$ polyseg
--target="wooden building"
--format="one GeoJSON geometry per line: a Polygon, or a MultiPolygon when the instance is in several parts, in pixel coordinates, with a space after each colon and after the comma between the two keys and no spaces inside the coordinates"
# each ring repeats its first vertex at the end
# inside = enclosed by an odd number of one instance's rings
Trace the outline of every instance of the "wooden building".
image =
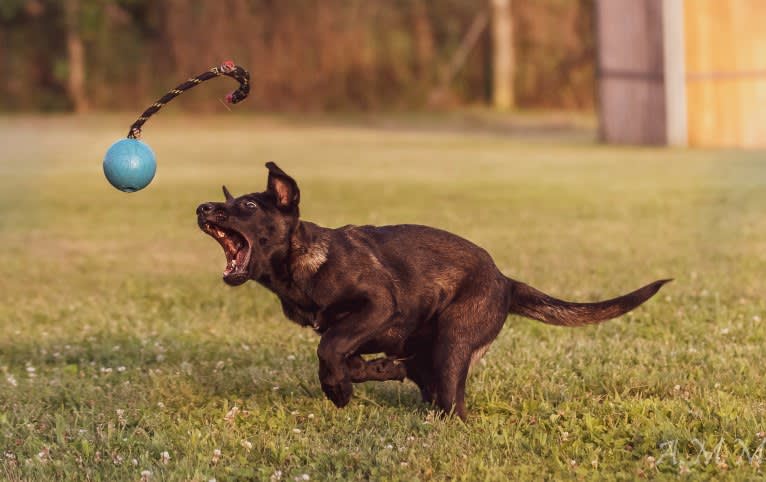
{"type": "Polygon", "coordinates": [[[600,133],[602,140],[613,143],[648,144],[705,147],[766,147],[766,0],[597,0],[598,78],[600,133]]]}

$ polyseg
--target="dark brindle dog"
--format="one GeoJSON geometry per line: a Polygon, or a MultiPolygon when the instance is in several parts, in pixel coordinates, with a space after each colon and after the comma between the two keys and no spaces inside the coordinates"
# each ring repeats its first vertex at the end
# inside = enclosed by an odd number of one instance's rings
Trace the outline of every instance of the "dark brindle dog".
{"type": "Polygon", "coordinates": [[[221,244],[228,262],[222,278],[233,287],[253,279],[279,296],[285,316],[302,325],[310,326],[322,336],[318,347],[319,377],[323,391],[339,408],[349,403],[354,381],[410,379],[419,386],[424,400],[465,418],[464,393],[469,367],[481,357],[498,334],[509,312],[555,325],[574,326],[600,322],[627,313],[654,295],[667,280],[660,280],[621,297],[597,303],[572,303],[559,300],[501,274],[487,251],[451,233],[429,227],[413,225],[343,227],[331,230],[299,219],[300,194],[296,182],[273,163],[266,164],[269,171],[266,191],[234,198],[224,186],[225,202],[208,202],[197,207],[198,225],[221,244]],[[360,355],[386,353],[384,358],[366,360],[360,355]]]}

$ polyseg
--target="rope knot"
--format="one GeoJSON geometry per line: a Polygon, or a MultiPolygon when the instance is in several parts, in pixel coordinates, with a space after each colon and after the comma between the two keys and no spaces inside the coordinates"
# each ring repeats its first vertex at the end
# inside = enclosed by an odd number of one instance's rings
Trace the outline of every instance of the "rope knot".
{"type": "Polygon", "coordinates": [[[231,60],[227,60],[220,65],[220,70],[224,73],[228,73],[233,72],[236,68],[236,64],[231,60]]]}

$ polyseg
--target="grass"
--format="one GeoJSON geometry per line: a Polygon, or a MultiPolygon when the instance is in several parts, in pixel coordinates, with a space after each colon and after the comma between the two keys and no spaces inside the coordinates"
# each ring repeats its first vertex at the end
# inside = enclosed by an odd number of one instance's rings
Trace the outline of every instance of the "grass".
{"type": "Polygon", "coordinates": [[[766,279],[766,160],[762,152],[672,150],[597,146],[580,132],[518,137],[430,122],[364,123],[364,127],[268,118],[208,118],[185,120],[169,114],[147,127],[145,136],[159,156],[158,174],[150,188],[130,196],[113,190],[101,176],[100,158],[110,143],[122,136],[133,116],[74,118],[0,117],[0,480],[137,480],[148,470],[152,480],[289,480],[443,480],[699,478],[762,479],[766,424],[766,279]],[[316,376],[316,335],[284,320],[274,296],[253,284],[231,289],[219,280],[224,261],[219,247],[196,229],[194,210],[198,202],[221,199],[220,185],[226,183],[235,194],[264,188],[266,160],[275,160],[301,185],[304,217],[327,226],[413,222],[449,229],[487,248],[505,273],[559,297],[586,300],[616,296],[657,278],[676,278],[657,297],[633,313],[595,327],[564,330],[513,316],[468,382],[469,423],[441,419],[420,402],[414,384],[392,382],[357,385],[351,405],[340,411],[322,396],[316,376]]]}

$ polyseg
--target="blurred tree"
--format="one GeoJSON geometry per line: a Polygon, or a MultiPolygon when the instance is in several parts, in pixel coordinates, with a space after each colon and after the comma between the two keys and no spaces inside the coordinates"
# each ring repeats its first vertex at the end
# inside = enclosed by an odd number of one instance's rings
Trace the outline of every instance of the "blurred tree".
{"type": "MultiPolygon", "coordinates": [[[[241,109],[280,110],[418,109],[427,105],[430,91],[443,84],[443,71],[452,71],[447,92],[451,104],[487,103],[486,88],[492,81],[491,59],[493,52],[490,31],[477,22],[494,0],[391,0],[385,3],[362,0],[53,0],[0,0],[0,70],[0,110],[35,110],[136,109],[185,78],[231,57],[251,70],[253,76],[252,97],[241,109]]],[[[502,77],[510,80],[511,106],[590,109],[593,105],[594,55],[592,0],[513,0],[513,15],[509,16],[512,41],[503,47],[511,49],[511,70],[502,77]]],[[[196,90],[174,109],[221,109],[218,99],[228,90],[230,86],[196,90]]]]}
{"type": "Polygon", "coordinates": [[[18,110],[28,109],[43,110],[61,110],[69,107],[65,91],[57,81],[56,68],[63,50],[62,42],[56,40],[63,38],[61,29],[53,9],[43,1],[27,0],[3,0],[0,4],[0,35],[3,39],[0,43],[0,76],[3,80],[0,84],[0,108],[18,110]]]}
{"type": "Polygon", "coordinates": [[[528,106],[576,109],[592,109],[594,105],[595,79],[595,33],[593,0],[516,0],[515,17],[517,61],[516,88],[519,103],[528,106]]]}
{"type": "Polygon", "coordinates": [[[432,25],[428,13],[428,7],[425,0],[413,0],[412,10],[413,26],[413,38],[414,48],[416,55],[416,67],[421,83],[428,84],[433,80],[432,75],[435,50],[432,25]]]}
{"type": "Polygon", "coordinates": [[[442,70],[441,83],[432,91],[429,103],[434,106],[445,105],[449,103],[450,98],[449,94],[451,85],[455,78],[462,69],[488,24],[490,15],[488,10],[482,8],[474,18],[458,46],[453,53],[451,58],[442,70]]]}
{"type": "Polygon", "coordinates": [[[89,103],[86,95],[85,82],[85,54],[84,42],[81,33],[81,23],[80,19],[81,11],[81,0],[64,0],[64,11],[66,34],[67,58],[67,90],[72,102],[75,112],[79,113],[86,112],[89,108],[89,103]]]}

